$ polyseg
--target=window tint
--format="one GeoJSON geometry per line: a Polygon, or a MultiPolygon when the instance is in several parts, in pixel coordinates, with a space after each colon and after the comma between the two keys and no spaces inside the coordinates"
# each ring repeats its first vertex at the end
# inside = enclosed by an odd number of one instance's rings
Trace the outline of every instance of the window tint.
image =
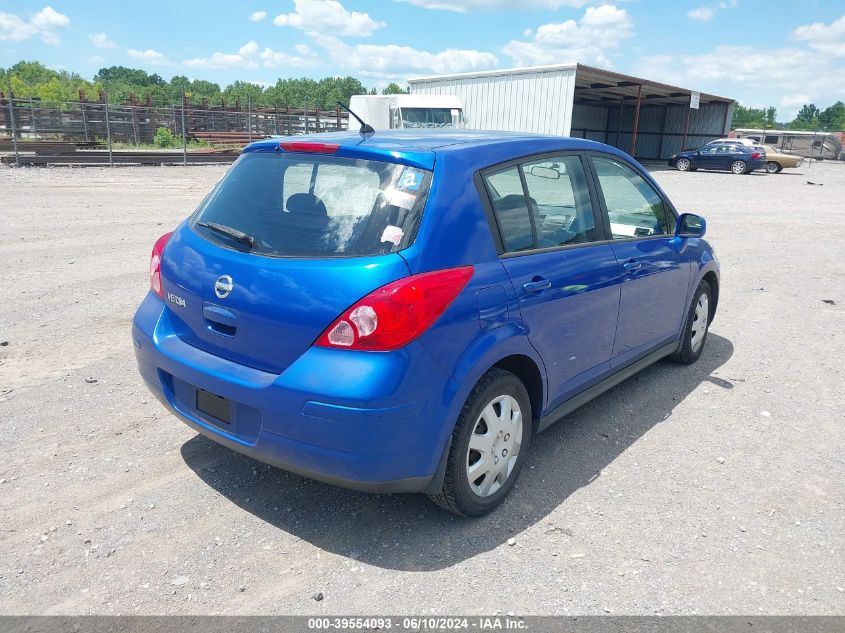
{"type": "Polygon", "coordinates": [[[595,241],[595,222],[585,175],[579,156],[564,156],[523,164],[523,171],[533,212],[539,248],[544,248],[595,241]]]}
{"type": "Polygon", "coordinates": [[[506,252],[512,252],[528,250],[534,247],[531,223],[518,167],[514,167],[483,177],[490,197],[492,208],[497,220],[506,252]]]}
{"type": "Polygon", "coordinates": [[[765,139],[765,143],[768,144],[777,144],[779,140],[779,136],[766,136],[765,139]]]}
{"type": "Polygon", "coordinates": [[[242,156],[206,198],[192,217],[191,227],[204,238],[228,247],[244,249],[244,244],[220,231],[220,227],[237,230],[253,238],[249,251],[256,254],[283,257],[343,257],[385,254],[406,248],[413,242],[426,201],[431,180],[430,172],[412,167],[378,161],[352,159],[320,154],[309,156],[291,153],[249,152],[242,156]]]}
{"type": "Polygon", "coordinates": [[[672,213],[665,208],[663,201],[657,193],[643,178],[628,167],[613,159],[594,157],[593,161],[600,186],[603,194],[609,217],[613,239],[624,239],[633,237],[666,234],[670,233],[668,220],[672,213]]]}

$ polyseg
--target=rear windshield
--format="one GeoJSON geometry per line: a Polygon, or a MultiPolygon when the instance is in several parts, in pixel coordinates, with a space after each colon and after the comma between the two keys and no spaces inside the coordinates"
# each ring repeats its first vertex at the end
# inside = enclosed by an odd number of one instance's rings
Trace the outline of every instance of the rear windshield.
{"type": "Polygon", "coordinates": [[[348,257],[386,254],[406,248],[413,242],[430,187],[431,173],[426,170],[385,162],[344,158],[320,154],[252,152],[243,155],[205,199],[191,219],[191,227],[204,238],[224,246],[263,255],[279,257],[348,257]]]}

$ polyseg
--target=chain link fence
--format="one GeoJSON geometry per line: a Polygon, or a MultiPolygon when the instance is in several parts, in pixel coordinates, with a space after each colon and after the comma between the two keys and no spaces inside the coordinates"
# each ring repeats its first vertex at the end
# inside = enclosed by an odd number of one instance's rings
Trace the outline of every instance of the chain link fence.
{"type": "Polygon", "coordinates": [[[296,135],[348,129],[348,115],[342,110],[293,109],[289,107],[253,108],[250,100],[245,104],[210,106],[206,102],[197,106],[184,97],[181,104],[163,107],[130,99],[130,103],[112,104],[104,91],[97,101],[88,101],[82,92],[78,102],[49,102],[34,98],[18,98],[0,90],[0,162],[20,166],[46,165],[189,164],[233,162],[243,146],[255,140],[281,135],[296,135]]]}

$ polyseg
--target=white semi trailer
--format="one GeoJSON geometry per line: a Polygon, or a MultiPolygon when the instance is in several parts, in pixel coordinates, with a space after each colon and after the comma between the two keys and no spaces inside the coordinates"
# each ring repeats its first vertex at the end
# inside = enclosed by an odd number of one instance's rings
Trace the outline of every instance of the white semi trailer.
{"type": "Polygon", "coordinates": [[[438,96],[407,94],[396,95],[357,95],[350,98],[349,109],[376,130],[416,128],[459,128],[464,126],[463,110],[460,98],[455,96],[438,96]]]}

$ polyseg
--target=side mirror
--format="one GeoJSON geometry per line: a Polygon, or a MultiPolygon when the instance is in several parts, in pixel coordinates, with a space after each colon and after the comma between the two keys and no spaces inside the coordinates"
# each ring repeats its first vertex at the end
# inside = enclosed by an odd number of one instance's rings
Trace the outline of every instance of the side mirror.
{"type": "Polygon", "coordinates": [[[700,238],[704,236],[706,232],[706,222],[703,217],[690,213],[684,213],[679,216],[675,228],[675,236],[682,238],[700,238]]]}

